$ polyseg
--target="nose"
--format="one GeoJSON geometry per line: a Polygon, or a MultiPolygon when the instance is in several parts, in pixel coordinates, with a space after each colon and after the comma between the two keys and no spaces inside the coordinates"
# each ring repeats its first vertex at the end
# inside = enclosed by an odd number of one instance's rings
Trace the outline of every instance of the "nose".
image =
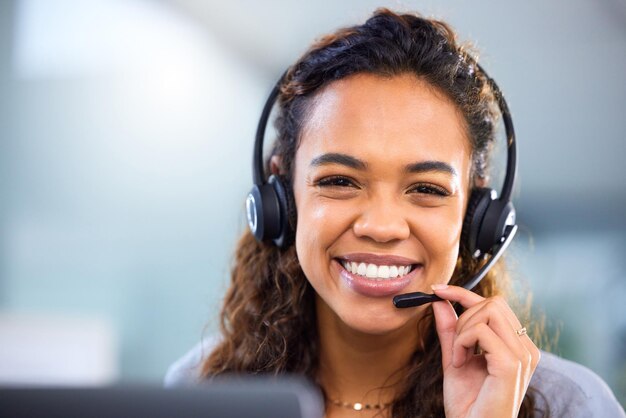
{"type": "Polygon", "coordinates": [[[359,216],[353,225],[353,230],[356,236],[361,237],[366,237],[381,243],[407,239],[410,234],[410,228],[403,210],[399,202],[395,202],[391,199],[377,199],[374,201],[370,201],[368,205],[364,206],[359,216]]]}

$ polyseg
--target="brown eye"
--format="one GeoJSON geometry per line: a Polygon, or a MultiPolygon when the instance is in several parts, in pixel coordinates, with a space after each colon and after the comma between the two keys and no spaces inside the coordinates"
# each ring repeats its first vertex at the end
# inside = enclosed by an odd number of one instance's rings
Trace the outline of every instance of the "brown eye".
{"type": "Polygon", "coordinates": [[[317,185],[321,187],[356,187],[356,186],[353,180],[349,178],[341,176],[333,176],[325,178],[318,180],[317,185]]]}
{"type": "Polygon", "coordinates": [[[410,192],[427,195],[440,196],[442,197],[449,196],[450,193],[446,190],[438,186],[430,184],[418,184],[410,190],[410,192]]]}

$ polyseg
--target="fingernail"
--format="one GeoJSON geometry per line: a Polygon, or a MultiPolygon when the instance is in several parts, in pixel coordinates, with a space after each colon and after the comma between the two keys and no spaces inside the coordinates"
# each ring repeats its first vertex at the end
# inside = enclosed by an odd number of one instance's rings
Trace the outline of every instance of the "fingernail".
{"type": "Polygon", "coordinates": [[[434,284],[432,285],[431,286],[432,290],[436,291],[437,290],[443,290],[449,287],[448,286],[447,284],[434,284]]]}

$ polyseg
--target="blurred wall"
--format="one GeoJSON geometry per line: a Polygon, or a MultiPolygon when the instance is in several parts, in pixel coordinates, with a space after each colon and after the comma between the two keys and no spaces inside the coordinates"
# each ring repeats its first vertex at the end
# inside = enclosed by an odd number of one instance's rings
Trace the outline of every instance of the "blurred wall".
{"type": "Polygon", "coordinates": [[[92,318],[94,323],[108,323],[116,332],[121,379],[159,380],[169,362],[200,338],[204,326],[217,312],[234,240],[242,225],[239,208],[249,185],[249,142],[253,135],[257,109],[262,103],[267,83],[249,70],[189,17],[164,4],[140,1],[24,1],[4,3],[2,30],[10,35],[2,52],[5,118],[2,128],[2,156],[8,160],[2,180],[3,194],[2,308],[5,312],[92,318]]]}
{"type": "Polygon", "coordinates": [[[191,0],[151,1],[16,0],[0,2],[0,219],[0,317],[76,328],[74,347],[91,334],[83,331],[94,326],[111,346],[110,379],[159,381],[168,365],[206,333],[216,331],[216,314],[226,285],[233,246],[244,226],[242,203],[249,188],[251,147],[259,111],[275,79],[306,47],[314,37],[340,26],[362,21],[378,5],[420,10],[449,20],[465,39],[472,39],[483,52],[481,58],[505,92],[515,120],[520,147],[520,183],[516,202],[522,229],[510,256],[515,274],[527,282],[539,309],[547,313],[550,333],[560,328],[561,342],[557,351],[601,373],[624,403],[626,399],[626,316],[625,299],[626,207],[625,129],[626,83],[626,6],[620,0],[535,2],[512,5],[417,1],[398,6],[397,2],[350,1],[344,2],[204,2],[191,0]]]}

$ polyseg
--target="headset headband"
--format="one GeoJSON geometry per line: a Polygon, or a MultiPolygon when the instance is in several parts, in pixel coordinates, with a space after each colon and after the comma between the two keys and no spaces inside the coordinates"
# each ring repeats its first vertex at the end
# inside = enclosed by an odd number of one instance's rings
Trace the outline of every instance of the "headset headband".
{"type": "MultiPolygon", "coordinates": [[[[517,166],[516,142],[513,122],[508,107],[507,103],[497,84],[477,62],[475,64],[485,77],[492,90],[502,116],[505,129],[505,133],[507,141],[507,167],[504,181],[501,192],[498,198],[500,201],[509,202],[513,191],[517,166]]],[[[253,159],[253,181],[255,185],[260,186],[265,184],[265,177],[263,167],[263,148],[265,132],[271,111],[277,99],[280,92],[280,87],[287,73],[285,71],[273,88],[264,106],[257,128],[255,140],[253,159]]]]}

